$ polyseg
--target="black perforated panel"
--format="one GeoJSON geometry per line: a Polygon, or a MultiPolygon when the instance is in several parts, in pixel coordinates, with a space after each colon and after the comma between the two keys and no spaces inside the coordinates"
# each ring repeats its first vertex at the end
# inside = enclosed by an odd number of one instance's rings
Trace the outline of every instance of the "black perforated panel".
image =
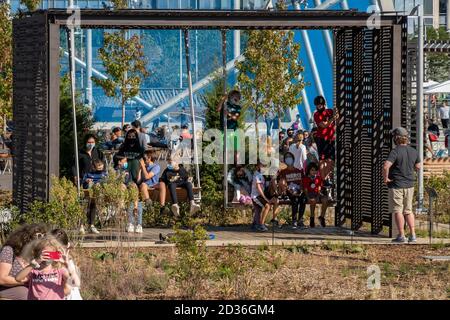
{"type": "Polygon", "coordinates": [[[46,199],[48,183],[48,142],[48,49],[47,32],[48,28],[46,15],[37,15],[24,19],[15,19],[13,25],[14,46],[13,93],[13,119],[15,124],[14,139],[15,150],[13,172],[13,194],[14,204],[24,211],[34,199],[46,199]]]}

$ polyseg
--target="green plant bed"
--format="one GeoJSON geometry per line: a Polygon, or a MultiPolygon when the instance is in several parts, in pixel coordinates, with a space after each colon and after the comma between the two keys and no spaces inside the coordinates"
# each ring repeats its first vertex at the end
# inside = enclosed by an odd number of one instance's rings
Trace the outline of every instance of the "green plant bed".
{"type": "MultiPolygon", "coordinates": [[[[439,232],[433,231],[432,233],[432,237],[435,238],[446,238],[446,239],[450,238],[450,232],[448,231],[443,231],[439,232]]],[[[416,229],[416,236],[419,237],[424,238],[428,238],[429,236],[429,231],[425,230],[418,229],[417,231],[416,229]]]]}

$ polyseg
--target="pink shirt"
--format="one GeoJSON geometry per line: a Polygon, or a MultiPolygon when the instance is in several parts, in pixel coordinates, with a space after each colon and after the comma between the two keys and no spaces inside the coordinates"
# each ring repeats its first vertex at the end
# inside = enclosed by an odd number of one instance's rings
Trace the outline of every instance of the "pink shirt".
{"type": "Polygon", "coordinates": [[[55,269],[47,273],[34,269],[30,272],[29,279],[29,287],[28,300],[64,300],[64,290],[63,275],[66,271],[63,269],[55,269]]]}

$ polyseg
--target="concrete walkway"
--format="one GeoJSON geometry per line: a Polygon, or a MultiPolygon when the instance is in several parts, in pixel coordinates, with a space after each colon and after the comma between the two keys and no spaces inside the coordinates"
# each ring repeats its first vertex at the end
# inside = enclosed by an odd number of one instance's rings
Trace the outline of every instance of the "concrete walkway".
{"type": "MultiPolygon", "coordinates": [[[[367,232],[355,231],[352,236],[351,231],[345,228],[333,227],[306,229],[302,230],[292,230],[289,226],[282,229],[275,229],[272,240],[272,230],[264,233],[250,231],[248,226],[238,226],[236,227],[213,227],[207,228],[208,234],[214,235],[214,239],[205,241],[207,246],[213,246],[242,245],[247,246],[274,245],[318,244],[327,243],[334,244],[338,243],[359,244],[391,244],[391,239],[385,236],[373,235],[367,232]]],[[[159,234],[165,235],[173,233],[173,229],[163,228],[144,229],[142,234],[129,233],[112,230],[107,230],[103,231],[98,235],[88,234],[82,237],[80,245],[86,248],[96,248],[121,246],[138,247],[154,247],[173,246],[173,244],[159,241],[159,234]]],[[[450,239],[434,239],[432,243],[450,243],[450,239]]],[[[419,238],[416,244],[429,244],[429,239],[423,238],[419,238]]]]}

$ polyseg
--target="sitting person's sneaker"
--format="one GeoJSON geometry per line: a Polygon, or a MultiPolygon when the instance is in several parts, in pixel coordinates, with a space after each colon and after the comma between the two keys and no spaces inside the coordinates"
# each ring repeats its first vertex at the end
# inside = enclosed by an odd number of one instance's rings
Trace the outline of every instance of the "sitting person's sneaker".
{"type": "Polygon", "coordinates": [[[314,217],[312,217],[310,218],[310,222],[309,226],[310,228],[314,228],[315,226],[315,221],[314,217]]]}
{"type": "Polygon", "coordinates": [[[151,198],[147,199],[143,202],[145,202],[145,206],[148,208],[152,206],[153,203],[151,199],[149,199],[151,198]]]}
{"type": "Polygon", "coordinates": [[[410,235],[408,238],[408,243],[416,243],[417,241],[416,236],[414,235],[410,235]]]}
{"type": "Polygon", "coordinates": [[[85,233],[85,229],[83,225],[82,225],[79,230],[79,232],[81,235],[85,235],[86,231],[85,233]]]}
{"type": "Polygon", "coordinates": [[[264,232],[268,231],[268,229],[266,225],[264,224],[260,224],[262,225],[258,225],[257,230],[260,231],[264,232]]]}
{"type": "Polygon", "coordinates": [[[190,213],[192,214],[200,210],[200,205],[196,204],[194,200],[192,200],[190,204],[190,213]]]}
{"type": "Polygon", "coordinates": [[[303,221],[300,221],[298,224],[298,229],[305,229],[306,227],[303,221]]]}
{"type": "Polygon", "coordinates": [[[135,230],[134,225],[130,223],[129,225],[128,223],[127,232],[129,233],[133,233],[135,230]]]}
{"type": "Polygon", "coordinates": [[[326,179],[323,184],[324,189],[325,188],[328,187],[332,187],[332,183],[331,179],[326,179]]]}
{"type": "Polygon", "coordinates": [[[277,225],[279,225],[279,221],[277,219],[273,219],[270,221],[271,225],[279,226],[277,225]]]}
{"type": "Polygon", "coordinates": [[[170,213],[170,210],[166,207],[168,206],[162,206],[160,209],[160,215],[165,215],[170,213]]]}
{"type": "Polygon", "coordinates": [[[297,229],[297,223],[295,220],[292,225],[292,229],[295,229],[293,230],[297,229]]]}
{"type": "Polygon", "coordinates": [[[171,209],[171,210],[175,217],[176,215],[176,217],[180,216],[180,209],[178,204],[172,204],[171,209]]]}
{"type": "Polygon", "coordinates": [[[143,231],[143,229],[141,225],[137,225],[135,229],[135,233],[142,233],[143,231]]]}
{"type": "Polygon", "coordinates": [[[100,233],[94,225],[91,225],[90,228],[90,232],[95,234],[99,234],[100,233]]]}
{"type": "Polygon", "coordinates": [[[321,225],[321,226],[325,228],[326,226],[325,218],[320,216],[318,217],[320,218],[318,218],[321,225]]]}
{"type": "Polygon", "coordinates": [[[399,235],[394,239],[391,241],[394,243],[404,243],[406,242],[406,238],[403,236],[399,235]]]}

